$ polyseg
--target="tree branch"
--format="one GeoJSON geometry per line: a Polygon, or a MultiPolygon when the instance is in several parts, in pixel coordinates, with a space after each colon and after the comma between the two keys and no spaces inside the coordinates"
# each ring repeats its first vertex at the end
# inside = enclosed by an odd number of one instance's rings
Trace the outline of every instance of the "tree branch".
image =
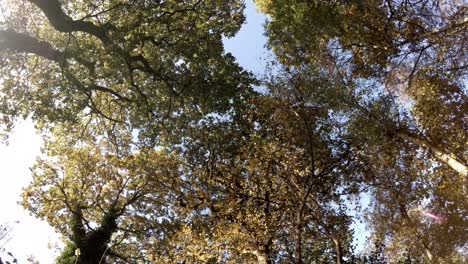
{"type": "Polygon", "coordinates": [[[78,31],[87,33],[96,37],[104,43],[109,43],[109,38],[107,37],[106,30],[102,27],[100,27],[91,22],[87,21],[78,20],[74,20],[66,14],[64,12],[59,1],[57,0],[30,0],[28,1],[34,4],[41,9],[51,24],[57,31],[69,33],[78,31]]]}
{"type": "Polygon", "coordinates": [[[55,62],[60,63],[63,58],[63,53],[59,51],[54,49],[50,43],[42,41],[28,35],[22,33],[18,33],[10,30],[0,30],[0,50],[9,50],[17,52],[22,52],[35,54],[55,62]]]}
{"type": "Polygon", "coordinates": [[[421,137],[414,133],[408,131],[404,131],[400,130],[401,131],[397,131],[397,136],[410,142],[418,146],[426,148],[430,150],[434,157],[435,157],[440,161],[448,166],[457,172],[461,175],[466,177],[468,174],[468,169],[466,165],[453,153],[441,149],[437,146],[425,139],[421,137]]]}

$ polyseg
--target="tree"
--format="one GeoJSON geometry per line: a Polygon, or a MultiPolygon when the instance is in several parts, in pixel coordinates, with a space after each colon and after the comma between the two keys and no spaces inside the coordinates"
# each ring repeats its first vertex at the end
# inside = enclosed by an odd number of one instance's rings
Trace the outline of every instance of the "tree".
{"type": "Polygon", "coordinates": [[[254,78],[239,67],[232,56],[223,52],[222,37],[234,36],[244,19],[242,0],[142,1],[2,0],[9,3],[0,23],[1,80],[0,109],[3,124],[8,132],[16,118],[31,115],[46,141],[43,153],[32,170],[34,178],[23,194],[23,205],[35,215],[46,220],[64,236],[66,247],[57,259],[57,263],[130,263],[139,262],[172,263],[342,263],[353,259],[351,219],[348,210],[352,199],[366,191],[373,199],[368,215],[376,246],[375,252],[359,261],[421,261],[439,263],[460,262],[463,258],[458,249],[465,246],[466,206],[466,59],[464,45],[467,24],[465,6],[441,4],[437,1],[306,1],[258,0],[257,5],[271,17],[266,26],[269,43],[281,65],[266,78],[261,92],[252,92],[254,78]]]}
{"type": "Polygon", "coordinates": [[[347,116],[344,106],[338,99],[347,93],[327,73],[308,68],[300,68],[296,70],[286,69],[283,74],[271,79],[268,84],[271,90],[271,95],[276,104],[269,101],[263,106],[267,112],[273,113],[271,117],[265,118],[265,122],[275,127],[272,137],[276,137],[281,142],[287,142],[296,154],[297,160],[295,164],[288,164],[287,181],[289,188],[288,199],[291,204],[289,209],[292,213],[289,220],[292,225],[289,231],[293,234],[294,256],[294,262],[299,263],[315,261],[334,261],[330,259],[326,260],[327,251],[333,252],[330,257],[334,258],[337,263],[343,263],[345,255],[349,253],[350,232],[349,227],[350,221],[343,198],[351,196],[359,191],[356,185],[359,181],[359,173],[360,169],[354,157],[354,150],[348,141],[347,116]],[[329,241],[328,245],[323,242],[320,247],[318,241],[329,241]]]}
{"type": "Polygon", "coordinates": [[[69,262],[95,263],[110,258],[115,262],[126,262],[133,258],[151,260],[160,256],[170,247],[154,247],[170,237],[165,231],[175,229],[177,221],[173,221],[170,185],[177,181],[178,165],[167,146],[181,142],[185,126],[211,112],[225,112],[238,102],[241,93],[248,92],[253,78],[239,67],[230,54],[224,54],[221,36],[232,37],[244,21],[242,1],[86,1],[9,1],[0,25],[1,79],[1,111],[3,124],[10,130],[16,118],[30,115],[49,141],[45,151],[47,156],[39,160],[34,170],[35,176],[33,183],[25,190],[23,205],[36,215],[49,221],[70,242],[58,261],[69,262]],[[116,235],[117,243],[109,247],[112,234],[116,235]],[[143,210],[157,210],[160,215],[150,212],[143,210]]]}
{"type": "MultiPolygon", "coordinates": [[[[458,177],[457,173],[447,168],[434,168],[425,153],[421,153],[417,158],[412,154],[413,150],[405,142],[396,140],[392,142],[387,142],[386,146],[375,151],[361,151],[359,159],[364,161],[367,165],[369,192],[372,198],[371,205],[367,210],[368,223],[377,240],[385,244],[385,255],[390,263],[396,263],[405,258],[415,258],[424,263],[457,263],[456,259],[462,257],[459,252],[459,248],[464,246],[466,234],[462,230],[466,223],[466,214],[463,209],[466,205],[465,199],[466,191],[463,185],[464,179],[458,177]]],[[[368,146],[364,145],[363,150],[368,146]]]]}
{"type": "Polygon", "coordinates": [[[16,117],[32,115],[39,128],[47,129],[58,123],[72,124],[86,115],[100,116],[112,121],[131,125],[147,142],[154,143],[161,136],[174,136],[172,132],[177,126],[177,120],[181,123],[211,111],[226,111],[237,94],[248,89],[252,77],[238,66],[230,54],[223,54],[222,36],[230,37],[235,34],[244,20],[242,1],[86,1],[45,1],[41,0],[21,1],[8,1],[0,27],[1,72],[2,76],[1,111],[6,126],[10,129],[16,117]]]}
{"type": "Polygon", "coordinates": [[[9,130],[16,118],[31,115],[37,126],[50,138],[46,150],[48,157],[39,160],[34,170],[35,176],[33,183],[25,190],[23,205],[37,216],[47,219],[70,242],[58,261],[65,262],[98,263],[109,258],[116,262],[127,262],[134,258],[149,260],[160,258],[172,243],[160,248],[154,245],[169,239],[168,230],[175,230],[170,200],[173,195],[165,184],[171,184],[178,180],[176,160],[165,147],[171,143],[178,144],[183,136],[184,126],[211,112],[226,113],[239,99],[241,93],[248,92],[253,78],[239,67],[230,54],[224,54],[221,36],[232,37],[244,21],[242,1],[86,1],[9,1],[0,26],[0,42],[2,81],[1,106],[2,120],[9,130]],[[117,237],[109,247],[113,233],[117,237]],[[159,179],[150,178],[162,175],[159,179]]]}
{"type": "Polygon", "coordinates": [[[254,110],[253,101],[249,100],[243,107],[235,109],[229,116],[210,116],[200,124],[194,123],[180,155],[186,158],[185,174],[187,178],[187,191],[182,199],[190,222],[204,222],[210,231],[207,237],[214,244],[213,248],[218,248],[218,252],[211,252],[211,256],[220,261],[226,260],[243,262],[254,263],[272,263],[276,248],[274,242],[278,231],[282,225],[284,212],[282,208],[285,182],[279,176],[285,170],[280,163],[288,152],[281,152],[282,146],[276,146],[276,142],[271,142],[261,138],[260,133],[251,131],[253,123],[246,119],[250,117],[254,110]],[[192,217],[195,211],[196,217],[192,217]]]}
{"type": "MultiPolygon", "coordinates": [[[[400,109],[412,105],[408,100],[414,102],[414,107],[410,107],[411,122],[403,123],[393,120],[381,126],[390,134],[429,151],[440,162],[458,172],[462,177],[466,177],[468,172],[464,151],[466,147],[466,122],[467,102],[465,82],[466,59],[464,45],[467,30],[466,7],[454,1],[365,1],[317,1],[313,3],[309,1],[297,1],[291,5],[279,0],[256,1],[261,10],[270,15],[271,19],[266,26],[270,46],[283,64],[290,66],[307,64],[330,69],[343,78],[353,90],[355,84],[359,87],[373,85],[369,96],[380,90],[391,95],[400,109]],[[449,119],[445,120],[438,115],[437,108],[431,108],[429,101],[440,106],[449,119]]],[[[351,107],[361,109],[363,116],[367,114],[366,107],[352,99],[351,107]]],[[[371,122],[381,122],[382,118],[374,116],[367,116],[371,122]]]]}
{"type": "Polygon", "coordinates": [[[466,38],[466,7],[453,1],[330,1],[297,1],[291,3],[284,1],[256,1],[261,10],[271,16],[266,24],[269,46],[275,53],[280,63],[291,69],[318,69],[335,77],[343,90],[349,91],[342,99],[347,107],[352,126],[348,127],[351,145],[356,148],[357,158],[365,169],[362,171],[366,184],[371,191],[373,202],[369,220],[374,232],[383,233],[392,244],[387,247],[387,251],[399,244],[393,255],[409,250],[411,254],[433,262],[456,262],[460,236],[447,234],[449,228],[453,231],[466,224],[462,211],[465,203],[457,199],[466,195],[467,168],[466,161],[466,115],[467,111],[466,82],[466,59],[464,45],[466,38]],[[439,212],[448,218],[458,219],[440,223],[433,222],[424,213],[439,212]],[[374,166],[384,166],[376,172],[374,166]],[[412,214],[404,216],[409,209],[412,214]],[[423,209],[414,211],[414,207],[423,209]],[[445,192],[450,189],[451,195],[445,192]],[[401,201],[401,206],[395,201],[401,201]]]}
{"type": "Polygon", "coordinates": [[[139,260],[148,261],[165,250],[166,241],[171,234],[170,230],[176,226],[171,201],[178,189],[177,160],[170,152],[163,149],[133,149],[129,143],[132,135],[121,128],[114,131],[113,137],[95,137],[88,129],[79,142],[71,142],[59,130],[55,131],[55,137],[47,142],[45,149],[47,156],[38,159],[33,169],[33,182],[23,191],[23,205],[36,216],[45,220],[65,237],[66,246],[56,263],[127,263],[139,260]],[[113,141],[116,137],[120,142],[113,141]]]}
{"type": "Polygon", "coordinates": [[[214,231],[225,235],[209,236],[210,241],[218,241],[229,254],[247,261],[248,254],[256,259],[258,263],[300,263],[314,261],[324,261],[342,263],[350,251],[350,219],[346,212],[346,205],[341,197],[358,192],[353,182],[354,177],[358,177],[352,149],[348,148],[344,118],[340,115],[339,90],[324,76],[309,72],[283,73],[269,82],[265,94],[256,96],[228,116],[213,116],[201,124],[196,123],[182,150],[182,155],[187,158],[190,195],[184,202],[190,208],[197,208],[199,214],[210,222],[214,231]]]}

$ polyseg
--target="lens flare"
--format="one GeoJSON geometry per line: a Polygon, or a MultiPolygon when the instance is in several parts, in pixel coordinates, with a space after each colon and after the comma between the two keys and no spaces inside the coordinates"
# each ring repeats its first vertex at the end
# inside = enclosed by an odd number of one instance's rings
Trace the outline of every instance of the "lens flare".
{"type": "Polygon", "coordinates": [[[422,211],[423,215],[427,216],[437,221],[438,222],[442,222],[446,221],[446,218],[443,217],[426,211],[422,211]]]}

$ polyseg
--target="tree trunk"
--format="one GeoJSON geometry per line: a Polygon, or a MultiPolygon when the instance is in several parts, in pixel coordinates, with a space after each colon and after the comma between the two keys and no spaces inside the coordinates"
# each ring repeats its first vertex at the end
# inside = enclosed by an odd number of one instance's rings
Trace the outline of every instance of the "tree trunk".
{"type": "Polygon", "coordinates": [[[341,242],[338,238],[332,238],[334,245],[335,243],[336,259],[336,263],[339,264],[343,264],[343,252],[341,242]]]}
{"type": "Polygon", "coordinates": [[[420,137],[411,133],[399,131],[397,134],[399,137],[419,146],[427,148],[431,151],[434,157],[454,170],[463,176],[468,176],[468,169],[466,165],[459,161],[453,153],[447,152],[442,150],[427,140],[420,137]]]}
{"type": "Polygon", "coordinates": [[[302,212],[300,212],[297,214],[296,225],[296,233],[295,244],[294,263],[297,264],[301,264],[302,262],[302,212]]]}
{"type": "Polygon", "coordinates": [[[74,218],[73,235],[72,239],[76,246],[81,251],[76,262],[78,264],[105,264],[105,255],[108,249],[108,243],[110,240],[112,235],[117,229],[116,221],[119,215],[113,210],[111,210],[104,215],[99,228],[92,231],[86,232],[84,228],[82,220],[81,210],[78,206],[74,215],[73,213],[74,218]]]}

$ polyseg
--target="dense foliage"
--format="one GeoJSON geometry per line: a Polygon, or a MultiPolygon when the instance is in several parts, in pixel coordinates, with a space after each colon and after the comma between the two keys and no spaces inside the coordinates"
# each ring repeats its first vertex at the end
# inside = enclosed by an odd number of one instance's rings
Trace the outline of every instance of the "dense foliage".
{"type": "Polygon", "coordinates": [[[44,138],[44,149],[32,169],[33,180],[22,194],[22,205],[34,215],[45,220],[63,236],[64,246],[57,263],[372,263],[463,263],[467,261],[467,145],[466,42],[468,31],[467,6],[457,1],[417,1],[381,0],[361,1],[256,0],[257,7],[269,17],[265,25],[269,47],[276,57],[260,81],[239,66],[232,55],[224,51],[221,37],[233,37],[244,22],[244,3],[239,0],[187,0],[149,1],[1,0],[0,37],[0,112],[6,136],[17,118],[31,116],[44,138]],[[353,245],[353,221],[365,220],[371,233],[365,252],[356,252],[353,245]],[[357,207],[361,199],[371,200],[366,208],[357,207]]]}

